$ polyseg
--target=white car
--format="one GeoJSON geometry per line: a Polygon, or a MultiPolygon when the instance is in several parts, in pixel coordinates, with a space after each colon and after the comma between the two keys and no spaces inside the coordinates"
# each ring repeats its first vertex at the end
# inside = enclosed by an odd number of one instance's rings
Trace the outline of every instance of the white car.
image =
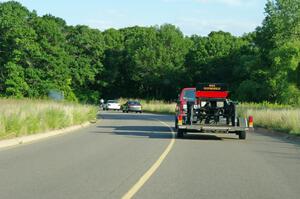
{"type": "Polygon", "coordinates": [[[104,104],[103,109],[104,110],[120,110],[121,107],[120,106],[119,102],[116,100],[109,100],[104,104]]]}

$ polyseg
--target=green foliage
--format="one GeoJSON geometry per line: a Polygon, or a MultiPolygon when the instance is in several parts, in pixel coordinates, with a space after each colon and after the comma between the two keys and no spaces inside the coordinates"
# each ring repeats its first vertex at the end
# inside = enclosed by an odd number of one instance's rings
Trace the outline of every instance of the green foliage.
{"type": "Polygon", "coordinates": [[[263,23],[263,26],[258,28],[256,42],[260,49],[262,67],[261,68],[267,76],[264,79],[267,84],[268,88],[270,88],[267,100],[283,103],[298,103],[300,98],[298,90],[299,88],[299,82],[297,72],[300,66],[299,36],[300,32],[300,11],[299,13],[300,4],[300,0],[288,0],[290,1],[281,0],[271,1],[269,0],[266,6],[266,17],[263,23]],[[288,94],[292,91],[293,95],[288,94]],[[292,97],[292,99],[286,98],[288,97],[292,97]]]}
{"type": "Polygon", "coordinates": [[[105,91],[103,90],[104,95],[109,95],[113,97],[120,97],[118,96],[131,97],[146,96],[147,99],[152,97],[170,99],[175,97],[184,71],[184,61],[190,45],[189,39],[185,38],[180,30],[171,24],[166,24],[159,27],[133,27],[121,29],[119,35],[113,28],[103,33],[108,48],[105,52],[104,64],[105,68],[103,75],[105,91]]]}
{"type": "Polygon", "coordinates": [[[77,26],[75,27],[69,27],[67,39],[68,47],[67,49],[72,58],[70,65],[72,77],[72,83],[70,86],[73,88],[79,99],[93,103],[96,103],[97,101],[94,96],[99,96],[99,89],[101,86],[101,81],[100,74],[104,71],[102,62],[104,51],[104,39],[102,34],[99,30],[91,29],[85,26],[77,26]],[[89,94],[91,93],[95,93],[91,96],[89,94]]]}
{"type": "Polygon", "coordinates": [[[120,97],[175,100],[181,87],[194,86],[199,82],[223,82],[229,84],[232,98],[243,101],[250,101],[257,102],[268,101],[277,103],[300,104],[300,98],[300,0],[268,0],[265,9],[266,16],[261,26],[254,31],[241,37],[237,37],[222,31],[212,32],[206,36],[184,36],[180,29],[170,24],[165,24],[160,26],[142,27],[137,26],[120,29],[108,29],[103,32],[82,25],[74,26],[68,26],[64,20],[50,15],[38,16],[35,11],[30,11],[19,3],[12,1],[0,3],[0,96],[45,98],[52,89],[61,92],[67,101],[78,101],[86,103],[98,103],[99,98],[116,98],[120,97]]]}
{"type": "Polygon", "coordinates": [[[7,96],[14,96],[19,98],[24,96],[28,90],[29,88],[27,84],[24,80],[24,72],[22,67],[11,62],[8,62],[4,67],[6,74],[6,79],[4,83],[6,89],[5,92],[7,96]]]}
{"type": "Polygon", "coordinates": [[[193,45],[189,52],[187,56],[186,62],[187,70],[188,74],[191,74],[190,85],[194,85],[200,81],[205,82],[220,82],[235,83],[236,78],[240,79],[239,77],[240,73],[246,68],[241,68],[240,64],[240,60],[242,47],[246,48],[245,47],[249,44],[241,38],[236,38],[229,33],[221,32],[214,32],[210,33],[207,37],[192,36],[193,45]],[[239,70],[239,74],[236,74],[236,76],[232,76],[235,70],[239,70]]]}
{"type": "Polygon", "coordinates": [[[286,87],[280,95],[279,101],[285,104],[298,105],[300,105],[300,91],[298,87],[296,85],[290,84],[287,88],[286,87]]]}
{"type": "Polygon", "coordinates": [[[262,84],[260,84],[257,82],[250,80],[244,80],[239,86],[236,93],[238,93],[239,94],[238,99],[242,101],[247,101],[258,102],[263,100],[267,97],[263,95],[264,91],[265,91],[266,85],[262,84]],[[257,96],[257,93],[262,93],[261,95],[257,96]]]}

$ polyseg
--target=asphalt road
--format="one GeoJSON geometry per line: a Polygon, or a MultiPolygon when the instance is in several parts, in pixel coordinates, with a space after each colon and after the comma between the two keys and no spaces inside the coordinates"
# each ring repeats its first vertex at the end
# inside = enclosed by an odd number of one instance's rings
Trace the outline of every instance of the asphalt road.
{"type": "MultiPolygon", "coordinates": [[[[160,120],[173,127],[173,116],[146,114],[103,112],[100,119],[96,124],[73,133],[55,137],[29,144],[0,150],[0,199],[77,199],[121,198],[128,192],[159,158],[172,141],[172,134],[170,128],[160,122],[160,120]]],[[[238,199],[246,198],[253,199],[296,199],[300,198],[300,142],[272,134],[256,132],[257,133],[249,133],[246,141],[239,140],[233,135],[190,135],[182,139],[176,139],[175,143],[160,165],[137,191],[133,198],[152,199],[181,198],[238,199]]]]}

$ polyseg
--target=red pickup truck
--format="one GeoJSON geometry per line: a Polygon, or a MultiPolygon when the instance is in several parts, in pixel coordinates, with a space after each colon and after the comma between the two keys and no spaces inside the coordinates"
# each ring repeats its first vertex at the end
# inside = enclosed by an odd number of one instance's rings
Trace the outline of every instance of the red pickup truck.
{"type": "Polygon", "coordinates": [[[219,132],[230,133],[238,135],[240,139],[246,139],[246,132],[253,128],[253,120],[251,116],[249,122],[246,118],[238,117],[236,109],[237,103],[229,99],[229,92],[225,84],[215,83],[202,83],[197,85],[197,87],[187,88],[182,89],[181,93],[180,93],[176,108],[175,123],[175,127],[177,130],[177,137],[181,137],[190,132],[211,132],[209,133],[219,132]]]}
{"type": "MultiPolygon", "coordinates": [[[[175,113],[176,113],[175,120],[175,127],[177,130],[178,126],[178,121],[185,121],[185,119],[187,112],[187,103],[190,101],[194,101],[196,100],[195,96],[196,88],[194,87],[190,87],[192,88],[183,88],[179,96],[178,97],[178,101],[177,101],[175,113]],[[180,120],[177,119],[180,118],[180,120]]],[[[182,123],[179,124],[182,125],[182,123]]]]}

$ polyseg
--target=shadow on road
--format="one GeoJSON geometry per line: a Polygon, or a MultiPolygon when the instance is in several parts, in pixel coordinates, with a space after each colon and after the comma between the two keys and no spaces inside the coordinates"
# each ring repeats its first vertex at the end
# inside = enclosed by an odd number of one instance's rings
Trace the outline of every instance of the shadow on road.
{"type": "Polygon", "coordinates": [[[102,128],[115,129],[117,131],[130,131],[151,132],[166,132],[170,134],[170,129],[168,127],[162,126],[98,126],[98,128],[102,128]]]}
{"type": "MultiPolygon", "coordinates": [[[[172,135],[169,128],[168,127],[160,126],[99,126],[97,127],[103,130],[104,129],[113,129],[112,133],[108,131],[107,130],[94,132],[95,133],[108,133],[117,135],[128,136],[141,137],[145,137],[157,139],[171,139],[172,135]]],[[[216,136],[217,135],[203,134],[188,134],[178,140],[206,140],[219,141],[227,139],[237,139],[228,137],[225,138],[216,136]]],[[[175,132],[175,129],[172,130],[175,132]]]]}
{"type": "Polygon", "coordinates": [[[170,134],[157,132],[148,132],[132,131],[114,131],[113,133],[117,135],[127,136],[142,137],[146,137],[154,139],[171,139],[172,136],[170,134]]]}
{"type": "Polygon", "coordinates": [[[130,120],[153,121],[158,120],[168,122],[173,121],[174,117],[175,116],[169,115],[163,115],[151,114],[143,113],[141,114],[137,113],[130,113],[114,112],[108,111],[110,112],[104,112],[102,111],[101,113],[97,115],[97,119],[112,120],[130,120]]]}
{"type": "MultiPolygon", "coordinates": [[[[159,139],[171,139],[172,135],[169,128],[165,126],[161,125],[157,126],[136,126],[130,125],[132,126],[98,126],[99,130],[93,133],[108,133],[118,135],[138,137],[145,137],[159,139]],[[106,128],[108,130],[102,130],[106,128]],[[112,131],[108,129],[112,129],[112,131]]],[[[123,121],[130,120],[142,123],[144,121],[156,121],[154,120],[169,122],[173,122],[174,118],[172,115],[146,114],[148,113],[143,114],[131,113],[124,113],[116,111],[103,111],[97,115],[98,119],[103,120],[118,120],[123,121]]],[[[236,137],[224,137],[217,135],[209,134],[191,133],[193,134],[188,134],[178,140],[210,140],[214,141],[231,140],[236,140],[236,137]]],[[[176,131],[174,128],[173,130],[175,133],[176,131]]]]}
{"type": "Polygon", "coordinates": [[[186,136],[185,134],[183,138],[179,138],[177,139],[186,140],[214,140],[217,141],[215,140],[219,141],[224,139],[215,135],[203,134],[187,134],[186,136]]]}
{"type": "Polygon", "coordinates": [[[98,126],[98,128],[103,129],[113,129],[113,131],[111,132],[105,131],[105,132],[101,131],[95,132],[93,133],[103,133],[107,132],[113,134],[117,135],[130,136],[136,136],[153,138],[160,139],[171,139],[172,137],[172,135],[169,128],[168,127],[160,126],[98,126]]]}

